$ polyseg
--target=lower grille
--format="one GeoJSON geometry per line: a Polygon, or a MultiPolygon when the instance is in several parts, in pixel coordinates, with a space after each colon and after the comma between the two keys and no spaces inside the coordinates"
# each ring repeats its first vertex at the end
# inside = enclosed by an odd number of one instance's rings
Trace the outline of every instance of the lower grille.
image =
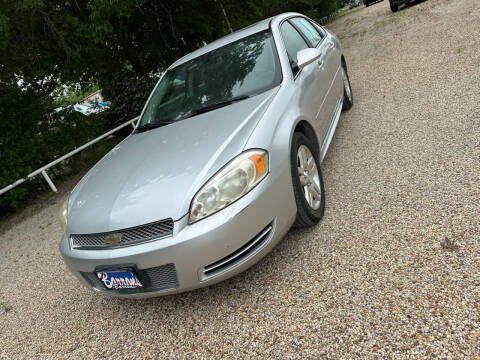
{"type": "Polygon", "coordinates": [[[70,237],[73,248],[96,249],[116,248],[117,247],[127,246],[160,238],[171,236],[173,232],[174,223],[172,219],[166,219],[161,221],[116,231],[110,232],[87,234],[72,234],[70,237]]]}
{"type": "Polygon", "coordinates": [[[271,223],[256,236],[244,245],[230,254],[223,258],[215,262],[204,267],[203,272],[204,276],[207,277],[211,276],[224,270],[227,268],[232,266],[251,255],[266,242],[269,238],[272,232],[273,228],[273,223],[271,223]]]}
{"type": "Polygon", "coordinates": [[[110,290],[106,289],[95,273],[85,272],[79,272],[87,282],[96,289],[107,292],[124,294],[156,291],[176,289],[178,286],[178,280],[174,264],[173,263],[142,270],[137,270],[136,273],[144,285],[144,288],[110,290]]]}

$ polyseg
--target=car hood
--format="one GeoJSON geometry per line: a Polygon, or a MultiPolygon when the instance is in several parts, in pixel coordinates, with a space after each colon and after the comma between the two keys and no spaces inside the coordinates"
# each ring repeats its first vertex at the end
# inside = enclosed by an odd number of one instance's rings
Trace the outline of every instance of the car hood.
{"type": "Polygon", "coordinates": [[[178,220],[188,213],[191,200],[200,187],[223,166],[242,151],[248,138],[267,108],[278,89],[278,87],[253,97],[206,113],[155,129],[131,135],[113,149],[88,172],[71,193],[68,209],[67,233],[91,233],[111,231],[148,223],[168,218],[178,220]]]}

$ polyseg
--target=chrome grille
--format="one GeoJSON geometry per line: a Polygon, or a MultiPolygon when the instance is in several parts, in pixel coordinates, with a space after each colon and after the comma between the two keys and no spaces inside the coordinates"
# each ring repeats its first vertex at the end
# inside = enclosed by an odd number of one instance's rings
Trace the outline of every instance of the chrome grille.
{"type": "Polygon", "coordinates": [[[80,273],[94,288],[101,291],[117,293],[132,293],[167,290],[176,289],[178,286],[178,281],[175,267],[173,263],[137,271],[136,271],[139,278],[145,286],[144,288],[113,290],[107,290],[98,278],[95,273],[81,272],[80,273]]]}
{"type": "Polygon", "coordinates": [[[172,236],[174,224],[172,219],[167,219],[157,222],[143,225],[136,227],[111,232],[87,234],[70,234],[71,243],[73,248],[91,248],[95,249],[106,248],[113,248],[127,246],[160,238],[172,236]]]}

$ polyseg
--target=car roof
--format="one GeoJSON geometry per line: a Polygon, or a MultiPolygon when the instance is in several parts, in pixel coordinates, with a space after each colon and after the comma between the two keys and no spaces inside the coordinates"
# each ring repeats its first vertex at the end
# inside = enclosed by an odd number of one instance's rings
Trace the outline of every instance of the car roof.
{"type": "Polygon", "coordinates": [[[170,69],[195,58],[205,54],[213,50],[223,46],[259,32],[265,30],[269,29],[270,23],[271,21],[281,19],[293,15],[303,15],[294,13],[286,13],[265,19],[246,27],[220,38],[188,54],[179,59],[172,64],[168,69],[170,69]]]}

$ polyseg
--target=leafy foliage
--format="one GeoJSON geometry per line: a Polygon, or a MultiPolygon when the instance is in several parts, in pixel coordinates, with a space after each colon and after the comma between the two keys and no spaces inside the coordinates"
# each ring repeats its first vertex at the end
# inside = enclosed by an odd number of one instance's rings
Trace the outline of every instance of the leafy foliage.
{"type": "Polygon", "coordinates": [[[112,80],[109,85],[104,88],[103,93],[104,97],[110,100],[112,105],[104,114],[106,120],[105,124],[107,128],[112,128],[133,118],[139,115],[147,99],[158,80],[158,76],[149,75],[137,76],[133,71],[123,70],[113,75],[112,80]]]}
{"type": "MultiPolygon", "coordinates": [[[[0,91],[0,186],[2,188],[27,175],[38,168],[79,146],[95,136],[102,128],[97,116],[86,117],[69,109],[59,112],[50,112],[52,107],[52,99],[48,97],[40,97],[32,90],[19,90],[18,86],[6,86],[2,84],[0,91]]],[[[28,197],[32,189],[44,187],[43,183],[38,180],[16,188],[0,196],[0,213],[7,211],[15,207],[28,197]]],[[[63,163],[63,167],[74,166],[75,157],[70,163],[63,163]]]]}
{"type": "Polygon", "coordinates": [[[81,88],[75,84],[71,84],[70,86],[66,85],[63,85],[54,90],[51,94],[55,102],[55,106],[62,107],[76,104],[80,102],[87,96],[100,89],[98,85],[94,84],[88,87],[81,88]]]}

